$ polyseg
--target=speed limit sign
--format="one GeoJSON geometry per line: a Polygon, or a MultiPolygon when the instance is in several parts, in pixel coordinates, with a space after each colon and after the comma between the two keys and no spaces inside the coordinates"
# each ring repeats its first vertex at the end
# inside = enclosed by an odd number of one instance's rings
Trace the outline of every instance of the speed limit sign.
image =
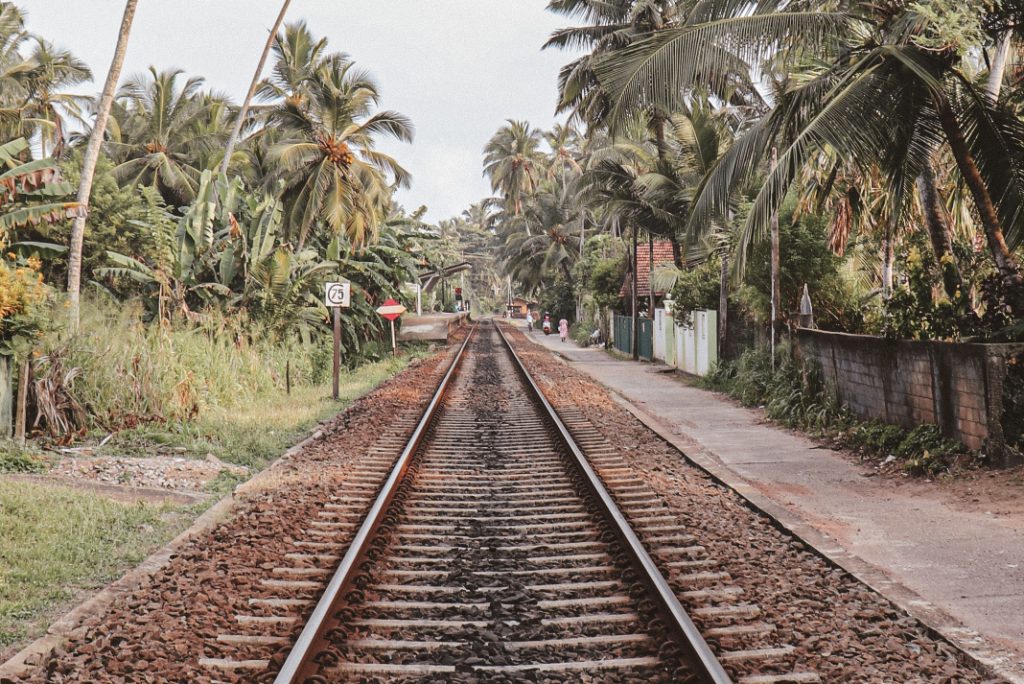
{"type": "Polygon", "coordinates": [[[342,282],[328,282],[325,286],[325,305],[330,308],[348,308],[350,305],[350,284],[347,280],[342,282]]]}

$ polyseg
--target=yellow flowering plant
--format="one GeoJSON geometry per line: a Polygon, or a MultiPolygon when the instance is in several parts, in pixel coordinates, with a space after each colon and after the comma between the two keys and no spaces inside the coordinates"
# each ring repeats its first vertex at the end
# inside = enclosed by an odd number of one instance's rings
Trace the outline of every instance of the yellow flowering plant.
{"type": "Polygon", "coordinates": [[[52,290],[44,281],[40,271],[41,265],[39,259],[32,257],[26,259],[17,257],[13,260],[7,259],[0,261],[0,354],[12,354],[23,344],[29,343],[47,328],[50,317],[49,312],[52,294],[52,290]]]}

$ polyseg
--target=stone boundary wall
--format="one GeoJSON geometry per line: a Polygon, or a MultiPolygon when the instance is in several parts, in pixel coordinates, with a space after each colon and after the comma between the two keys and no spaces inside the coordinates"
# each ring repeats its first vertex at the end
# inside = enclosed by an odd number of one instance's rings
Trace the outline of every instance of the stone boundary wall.
{"type": "Polygon", "coordinates": [[[891,341],[880,337],[827,332],[802,328],[797,331],[797,352],[800,357],[820,364],[826,385],[835,398],[862,419],[878,419],[910,429],[923,423],[936,424],[947,437],[958,439],[971,449],[986,451],[996,464],[1004,460],[1002,424],[1003,406],[1003,387],[1008,357],[1024,350],[1022,344],[979,344],[905,340],[891,341]]]}

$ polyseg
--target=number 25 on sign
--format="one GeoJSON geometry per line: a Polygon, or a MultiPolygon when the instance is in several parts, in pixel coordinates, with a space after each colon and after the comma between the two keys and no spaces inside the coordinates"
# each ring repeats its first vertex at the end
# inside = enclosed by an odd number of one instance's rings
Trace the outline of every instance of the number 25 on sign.
{"type": "Polygon", "coordinates": [[[329,282],[325,284],[325,305],[332,310],[333,324],[333,373],[332,394],[333,400],[339,400],[339,395],[341,332],[340,309],[350,307],[350,284],[347,280],[340,282],[329,282]]]}

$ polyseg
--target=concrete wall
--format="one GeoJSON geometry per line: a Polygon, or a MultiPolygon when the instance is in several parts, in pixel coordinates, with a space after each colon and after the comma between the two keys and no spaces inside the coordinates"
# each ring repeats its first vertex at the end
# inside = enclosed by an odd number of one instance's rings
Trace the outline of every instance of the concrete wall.
{"type": "Polygon", "coordinates": [[[820,363],[826,385],[838,400],[862,419],[876,419],[910,428],[925,423],[937,424],[945,435],[959,440],[972,449],[985,449],[998,462],[1002,457],[1002,399],[1007,357],[1024,350],[1024,344],[968,344],[921,341],[891,341],[876,337],[800,329],[797,334],[798,353],[802,358],[820,363]]]}
{"type": "Polygon", "coordinates": [[[654,346],[656,359],[691,374],[703,376],[717,363],[717,311],[692,311],[686,325],[679,325],[675,322],[671,313],[663,309],[656,309],[654,346]]]}
{"type": "Polygon", "coordinates": [[[653,356],[655,360],[666,361],[666,328],[672,326],[672,318],[667,313],[665,309],[660,308],[655,310],[655,315],[653,339],[653,356]]]}

